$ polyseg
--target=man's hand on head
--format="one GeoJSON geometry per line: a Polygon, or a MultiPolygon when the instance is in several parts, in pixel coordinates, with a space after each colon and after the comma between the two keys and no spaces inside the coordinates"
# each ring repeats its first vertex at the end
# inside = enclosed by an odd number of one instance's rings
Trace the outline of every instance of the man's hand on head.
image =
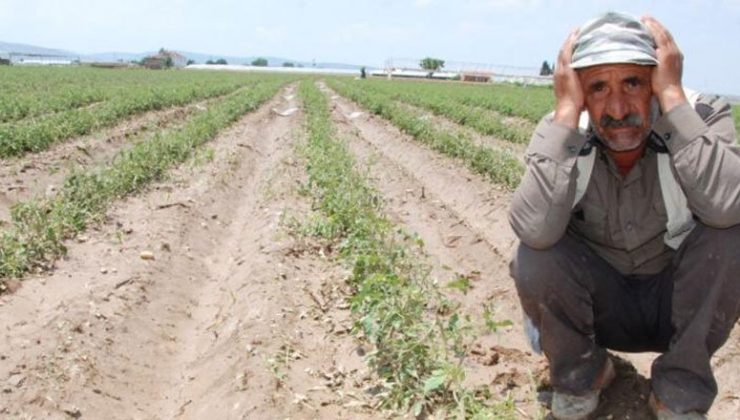
{"type": "Polygon", "coordinates": [[[577,129],[580,114],[584,108],[585,101],[581,85],[577,74],[575,70],[571,68],[572,55],[575,41],[578,35],[578,29],[574,29],[569,35],[562,47],[559,53],[556,68],[554,74],[554,91],[556,99],[554,121],[572,128],[577,129]]]}
{"type": "Polygon", "coordinates": [[[682,84],[683,56],[669,31],[659,22],[651,16],[644,16],[642,20],[654,37],[656,44],[656,52],[658,63],[652,72],[651,83],[654,95],[658,98],[661,108],[664,113],[668,112],[677,106],[687,102],[683,89],[682,84]]]}

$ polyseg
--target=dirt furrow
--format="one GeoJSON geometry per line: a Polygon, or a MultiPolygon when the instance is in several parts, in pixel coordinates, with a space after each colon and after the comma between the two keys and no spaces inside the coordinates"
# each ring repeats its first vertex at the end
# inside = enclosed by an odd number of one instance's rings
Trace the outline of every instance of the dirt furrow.
{"type": "MultiPolygon", "coordinates": [[[[390,151],[379,146],[403,142],[377,121],[362,121],[362,117],[354,119],[347,118],[346,105],[341,103],[334,109],[333,116],[341,137],[347,140],[351,150],[363,166],[367,166],[373,185],[384,195],[385,210],[393,222],[422,239],[433,279],[443,285],[461,277],[470,278],[472,288],[465,294],[449,291],[453,298],[461,303],[463,312],[473,316],[478,324],[482,323],[482,314],[487,307],[496,321],[518,320],[521,315],[508,278],[508,268],[505,259],[497,253],[496,248],[478,232],[448,199],[448,194],[444,187],[431,179],[406,169],[405,164],[425,159],[428,171],[439,174],[450,171],[441,159],[431,159],[422,148],[407,148],[402,155],[386,154],[390,151]],[[365,131],[365,123],[375,126],[379,131],[365,131]],[[379,137],[379,132],[386,133],[379,137]]],[[[474,345],[465,367],[468,372],[467,383],[471,385],[489,385],[494,393],[501,399],[511,394],[520,409],[533,414],[537,410],[534,386],[544,367],[543,363],[529,352],[523,336],[518,328],[503,328],[495,333],[484,331],[474,345]]],[[[468,183],[465,171],[455,168],[461,182],[468,183]]]]}
{"type": "Polygon", "coordinates": [[[136,141],[146,141],[147,134],[176,126],[184,121],[189,115],[206,109],[215,99],[210,99],[184,106],[149,112],[134,117],[112,128],[102,130],[93,134],[62,142],[45,151],[26,155],[22,157],[3,160],[0,166],[0,226],[10,220],[10,210],[13,204],[36,196],[54,194],[66,177],[74,170],[105,164],[136,141]]]}
{"type": "Polygon", "coordinates": [[[444,204],[458,214],[460,218],[484,240],[490,245],[493,253],[498,256],[501,265],[505,265],[517,242],[515,235],[508,224],[507,213],[510,200],[509,193],[463,167],[459,162],[446,158],[414,141],[381,118],[369,114],[343,97],[331,95],[335,111],[350,119],[352,124],[361,136],[371,142],[379,152],[394,159],[406,172],[424,180],[426,190],[444,199],[444,204]],[[360,113],[360,117],[350,118],[360,113]]]}
{"type": "Polygon", "coordinates": [[[503,140],[491,135],[485,135],[480,133],[469,127],[458,124],[444,116],[436,115],[430,111],[425,110],[403,102],[397,101],[400,106],[410,110],[424,119],[432,122],[434,126],[448,132],[463,136],[479,146],[496,148],[506,150],[518,157],[523,164],[523,155],[527,145],[518,144],[503,140]]]}
{"type": "Polygon", "coordinates": [[[284,225],[288,213],[301,217],[311,206],[296,191],[304,176],[294,154],[294,140],[300,133],[300,112],[283,118],[271,110],[296,107],[291,89],[236,124],[213,141],[214,160],[205,165],[184,164],[168,182],[159,184],[149,192],[126,200],[109,213],[109,223],[83,237],[84,243],[70,244],[70,255],[49,275],[25,280],[17,293],[0,296],[0,330],[5,337],[0,346],[0,414],[12,418],[202,419],[283,418],[367,418],[364,385],[368,375],[355,340],[347,334],[350,325],[343,270],[321,257],[319,251],[289,235],[284,225]]]}

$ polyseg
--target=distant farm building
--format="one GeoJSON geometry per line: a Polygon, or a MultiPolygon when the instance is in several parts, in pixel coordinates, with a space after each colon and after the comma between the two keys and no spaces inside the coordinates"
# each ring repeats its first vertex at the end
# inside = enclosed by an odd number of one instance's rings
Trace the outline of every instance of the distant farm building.
{"type": "Polygon", "coordinates": [[[177,52],[161,49],[156,55],[145,57],[142,61],[142,65],[150,69],[180,68],[184,68],[187,64],[187,58],[177,52]]]}
{"type": "Polygon", "coordinates": [[[466,82],[472,82],[487,83],[491,82],[492,77],[494,73],[488,72],[467,72],[465,71],[460,73],[460,80],[466,82]]]}

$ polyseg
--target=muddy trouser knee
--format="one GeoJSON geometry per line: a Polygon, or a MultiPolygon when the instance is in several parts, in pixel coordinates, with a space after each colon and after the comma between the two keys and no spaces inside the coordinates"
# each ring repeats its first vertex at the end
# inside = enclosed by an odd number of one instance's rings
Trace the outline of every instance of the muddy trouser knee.
{"type": "Polygon", "coordinates": [[[650,276],[623,276],[582,242],[567,234],[554,246],[546,250],[536,250],[521,244],[511,264],[511,270],[524,311],[539,336],[539,345],[549,360],[552,386],[557,390],[578,394],[590,390],[606,357],[606,348],[630,352],[651,351],[663,353],[653,364],[652,387],[660,400],[677,412],[708,410],[717,392],[710,364],[711,355],[724,343],[737,319],[740,305],[740,227],[715,229],[699,224],[676,253],[672,263],[660,273],[650,276]]]}
{"type": "Polygon", "coordinates": [[[726,341],[738,317],[740,310],[740,226],[724,229],[716,229],[699,224],[679,248],[672,262],[672,276],[674,287],[672,306],[672,321],[675,331],[667,351],[654,361],[651,374],[653,390],[661,401],[676,412],[708,411],[717,393],[717,386],[710,364],[711,357],[726,341]]]}
{"type": "Polygon", "coordinates": [[[655,276],[624,276],[580,240],[567,234],[551,248],[544,250],[533,249],[523,244],[519,247],[511,265],[511,270],[525,314],[531,321],[532,330],[539,334],[539,345],[549,361],[551,383],[556,390],[578,395],[590,391],[607,357],[606,348],[623,351],[665,351],[673,332],[670,321],[672,283],[668,275],[669,268],[655,276]]]}
{"type": "Polygon", "coordinates": [[[573,394],[586,393],[592,386],[607,357],[606,351],[596,343],[595,336],[593,302],[595,280],[604,275],[618,275],[615,270],[597,256],[584,244],[566,234],[555,246],[545,250],[536,250],[521,243],[511,264],[511,270],[525,315],[525,324],[534,348],[544,352],[549,361],[551,381],[554,388],[573,394]]]}

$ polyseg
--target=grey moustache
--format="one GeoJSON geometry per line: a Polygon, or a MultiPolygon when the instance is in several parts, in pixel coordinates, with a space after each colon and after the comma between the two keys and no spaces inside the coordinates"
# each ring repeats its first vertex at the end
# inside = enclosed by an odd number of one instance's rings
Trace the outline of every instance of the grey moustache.
{"type": "Polygon", "coordinates": [[[603,115],[600,121],[600,125],[604,128],[612,128],[635,127],[640,127],[643,122],[641,117],[637,114],[630,114],[622,119],[617,120],[608,115],[603,115]]]}

